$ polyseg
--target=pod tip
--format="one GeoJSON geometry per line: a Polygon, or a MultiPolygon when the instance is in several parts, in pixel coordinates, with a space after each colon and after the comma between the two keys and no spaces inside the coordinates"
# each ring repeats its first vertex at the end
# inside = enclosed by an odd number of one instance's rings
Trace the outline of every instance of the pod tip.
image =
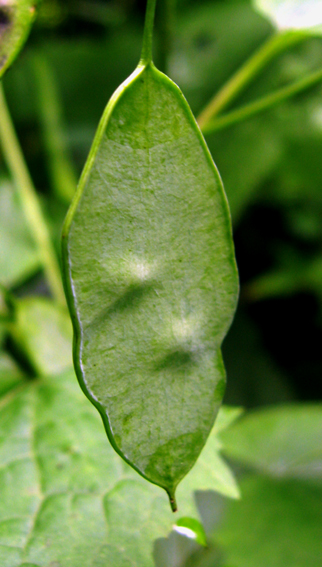
{"type": "Polygon", "coordinates": [[[170,505],[172,512],[177,512],[178,509],[176,500],[174,492],[173,493],[169,492],[168,493],[170,504],[170,505]]]}

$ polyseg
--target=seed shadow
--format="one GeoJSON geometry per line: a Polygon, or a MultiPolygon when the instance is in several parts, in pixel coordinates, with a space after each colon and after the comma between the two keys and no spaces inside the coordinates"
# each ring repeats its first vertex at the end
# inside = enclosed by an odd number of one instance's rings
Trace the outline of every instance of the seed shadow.
{"type": "Polygon", "coordinates": [[[89,323],[87,330],[96,328],[102,324],[103,322],[117,314],[134,309],[137,309],[142,300],[154,289],[152,283],[143,283],[129,286],[123,294],[116,299],[107,307],[102,309],[98,315],[89,323]]]}
{"type": "Polygon", "coordinates": [[[190,367],[194,366],[196,363],[194,353],[188,351],[184,349],[177,348],[170,352],[161,359],[156,362],[154,366],[154,370],[159,371],[168,369],[172,369],[176,371],[190,367]]]}

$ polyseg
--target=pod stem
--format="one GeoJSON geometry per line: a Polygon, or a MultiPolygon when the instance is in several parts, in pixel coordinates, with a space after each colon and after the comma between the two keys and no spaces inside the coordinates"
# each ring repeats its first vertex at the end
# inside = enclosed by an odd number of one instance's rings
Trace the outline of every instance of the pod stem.
{"type": "Polygon", "coordinates": [[[55,192],[65,203],[70,204],[75,192],[77,184],[77,179],[75,171],[69,155],[69,149],[66,142],[62,108],[59,94],[54,75],[50,64],[45,55],[38,51],[33,56],[32,60],[38,101],[40,125],[44,142],[53,188],[55,192]]]}
{"type": "Polygon", "coordinates": [[[177,512],[178,509],[176,500],[174,492],[173,493],[168,491],[167,491],[169,498],[169,500],[172,512],[177,512]]]}
{"type": "Polygon", "coordinates": [[[276,57],[290,47],[295,45],[303,41],[307,38],[306,34],[298,31],[294,32],[285,31],[287,32],[280,32],[270,37],[242,66],[228,81],[213,98],[199,115],[197,121],[201,129],[206,128],[210,122],[216,118],[218,114],[224,110],[229,104],[233,102],[236,98],[266,66],[269,63],[276,57]]]}
{"type": "Polygon", "coordinates": [[[216,118],[204,126],[202,130],[204,134],[209,134],[239,123],[247,119],[274,107],[279,104],[305,91],[321,82],[322,82],[322,68],[308,75],[302,79],[292,84],[282,88],[270,94],[244,106],[216,118]]]}
{"type": "Polygon", "coordinates": [[[47,277],[48,283],[54,297],[59,304],[65,305],[65,297],[62,284],[59,265],[46,223],[38,199],[37,194],[28,171],[6,102],[2,85],[0,82],[0,140],[4,156],[18,191],[27,222],[36,245],[39,251],[45,273],[47,277]]]}
{"type": "Polygon", "coordinates": [[[153,35],[154,21],[156,5],[156,0],[147,0],[147,5],[145,19],[143,39],[142,49],[141,56],[141,64],[147,65],[147,64],[152,62],[152,51],[153,35]]]}

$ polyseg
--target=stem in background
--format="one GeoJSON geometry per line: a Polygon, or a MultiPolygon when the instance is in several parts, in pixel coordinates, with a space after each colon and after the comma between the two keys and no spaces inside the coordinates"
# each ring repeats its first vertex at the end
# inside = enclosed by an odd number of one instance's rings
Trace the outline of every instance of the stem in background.
{"type": "Polygon", "coordinates": [[[168,69],[168,64],[169,54],[171,53],[173,41],[175,24],[176,0],[164,0],[160,5],[161,11],[160,16],[158,19],[159,24],[158,28],[159,34],[158,66],[162,72],[167,73],[168,69]]]}
{"type": "Polygon", "coordinates": [[[269,38],[255,53],[220,90],[200,114],[197,121],[201,129],[205,128],[210,121],[215,117],[235,99],[264,67],[275,57],[290,47],[299,43],[305,39],[307,39],[307,35],[301,32],[281,32],[269,38]]]}
{"type": "Polygon", "coordinates": [[[153,33],[154,21],[156,4],[156,0],[147,0],[147,4],[145,20],[144,29],[142,49],[141,56],[141,64],[145,65],[152,62],[152,53],[153,33]]]}
{"type": "Polygon", "coordinates": [[[60,274],[60,269],[41,208],[20,147],[6,102],[2,84],[0,84],[0,140],[5,158],[14,181],[18,190],[23,208],[29,227],[39,251],[48,282],[53,295],[59,304],[65,305],[65,297],[60,274]]]}
{"type": "Polygon", "coordinates": [[[248,104],[241,108],[219,117],[213,121],[208,123],[203,129],[203,133],[208,134],[225,128],[243,121],[276,105],[312,87],[322,81],[322,69],[319,70],[296,82],[254,102],[248,104]]]}
{"type": "Polygon", "coordinates": [[[76,174],[72,165],[69,154],[64,133],[61,104],[60,103],[55,81],[51,68],[46,59],[43,55],[37,53],[33,56],[32,63],[36,81],[40,119],[42,132],[50,169],[52,182],[54,187],[55,193],[68,204],[69,204],[74,195],[77,184],[76,174]]]}

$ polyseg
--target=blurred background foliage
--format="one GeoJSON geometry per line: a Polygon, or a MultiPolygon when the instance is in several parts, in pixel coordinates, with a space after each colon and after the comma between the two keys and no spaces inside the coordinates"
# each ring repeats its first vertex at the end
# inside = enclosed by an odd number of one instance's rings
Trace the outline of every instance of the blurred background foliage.
{"type": "MultiPolygon", "coordinates": [[[[312,452],[318,452],[319,431],[315,427],[317,417],[310,410],[322,397],[322,373],[322,84],[255,117],[207,136],[207,142],[223,179],[231,209],[241,285],[240,303],[233,325],[223,347],[228,380],[225,402],[258,412],[260,422],[266,412],[260,407],[272,404],[307,408],[306,433],[312,432],[312,452]]],[[[43,0],[27,45],[3,80],[10,110],[58,252],[61,226],[103,109],[114,90],[133,70],[139,60],[145,5],[145,0],[43,0]]],[[[229,438],[239,434],[237,426],[227,433],[227,454],[237,465],[243,499],[229,505],[213,494],[196,496],[210,546],[204,551],[178,533],[155,543],[155,559],[158,567],[216,567],[319,567],[322,555],[321,485],[316,474],[289,474],[289,467],[265,467],[259,455],[257,463],[229,449],[229,438]]],[[[156,27],[155,60],[181,88],[194,112],[198,114],[213,95],[240,66],[272,33],[271,23],[253,9],[249,0],[179,0],[168,58],[165,43],[167,38],[160,0],[156,27]]],[[[0,160],[1,176],[0,195],[1,283],[17,297],[48,294],[39,259],[19,202],[11,188],[4,163],[0,160]]],[[[289,83],[318,68],[322,60],[322,39],[311,38],[286,52],[271,63],[230,107],[236,108],[289,83]]],[[[274,424],[255,425],[269,445],[293,447],[296,461],[296,444],[301,434],[289,426],[285,434],[282,423],[296,425],[297,420],[289,422],[284,412],[272,417],[274,424]]],[[[321,473],[322,459],[320,452],[312,469],[321,473]]],[[[8,359],[1,358],[0,373],[9,366],[8,359]]],[[[13,380],[19,380],[19,366],[12,369],[13,380]]],[[[15,357],[24,368],[25,363],[15,351],[15,357]]]]}

